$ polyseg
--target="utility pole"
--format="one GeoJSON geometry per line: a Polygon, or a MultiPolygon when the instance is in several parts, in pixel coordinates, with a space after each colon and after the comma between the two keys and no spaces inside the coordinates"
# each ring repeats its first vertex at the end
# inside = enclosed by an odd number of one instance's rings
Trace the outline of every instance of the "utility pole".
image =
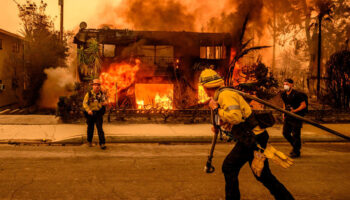
{"type": "Polygon", "coordinates": [[[60,19],[60,39],[62,43],[63,40],[63,23],[64,7],[64,0],[58,0],[58,4],[61,6],[60,19]]]}
{"type": "Polygon", "coordinates": [[[276,56],[275,51],[276,53],[276,9],[274,5],[273,8],[273,27],[272,25],[273,33],[273,51],[272,66],[271,71],[274,72],[275,66],[275,62],[276,56]]]}

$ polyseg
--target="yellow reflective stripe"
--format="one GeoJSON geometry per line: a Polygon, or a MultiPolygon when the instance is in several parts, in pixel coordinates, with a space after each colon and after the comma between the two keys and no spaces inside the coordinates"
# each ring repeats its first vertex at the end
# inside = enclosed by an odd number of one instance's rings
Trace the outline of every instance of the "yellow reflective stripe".
{"type": "Polygon", "coordinates": [[[236,110],[240,110],[240,106],[238,105],[230,105],[232,106],[228,106],[225,110],[225,111],[236,110]]]}
{"type": "Polygon", "coordinates": [[[198,81],[202,84],[204,84],[215,80],[222,79],[218,74],[215,74],[215,75],[207,77],[200,77],[200,81],[198,81]]]}

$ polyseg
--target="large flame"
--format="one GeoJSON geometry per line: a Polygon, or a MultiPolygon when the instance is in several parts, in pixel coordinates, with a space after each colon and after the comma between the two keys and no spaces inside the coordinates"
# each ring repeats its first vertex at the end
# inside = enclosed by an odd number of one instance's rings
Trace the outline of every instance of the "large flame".
{"type": "Polygon", "coordinates": [[[139,109],[149,109],[153,108],[160,109],[173,109],[173,85],[171,84],[136,84],[135,87],[135,92],[137,107],[139,109]]]}
{"type": "Polygon", "coordinates": [[[101,85],[102,90],[107,91],[108,97],[108,102],[111,103],[116,103],[116,90],[118,93],[122,90],[131,86],[135,81],[135,76],[138,70],[141,63],[140,60],[136,59],[134,65],[126,63],[113,63],[109,65],[109,67],[102,71],[100,75],[101,85]],[[116,83],[117,85],[117,90],[116,87],[116,83]]]}

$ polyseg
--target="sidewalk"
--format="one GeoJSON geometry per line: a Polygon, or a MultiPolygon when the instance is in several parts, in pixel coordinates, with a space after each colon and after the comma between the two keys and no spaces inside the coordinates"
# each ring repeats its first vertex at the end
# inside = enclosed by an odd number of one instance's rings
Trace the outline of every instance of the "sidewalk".
{"type": "MultiPolygon", "coordinates": [[[[53,116],[27,115],[20,116],[8,115],[0,115],[0,143],[40,142],[61,143],[71,143],[78,144],[86,142],[86,130],[87,126],[84,124],[60,124],[57,118],[53,116]]],[[[150,142],[170,143],[171,142],[211,142],[212,137],[211,124],[130,124],[104,123],[104,129],[106,137],[106,142],[127,143],[150,142]]],[[[344,139],[333,135],[308,124],[304,124],[302,131],[302,140],[305,142],[338,142],[345,141],[344,139]]],[[[271,142],[286,142],[282,135],[282,125],[278,124],[268,129],[271,142]]],[[[350,136],[350,124],[326,124],[325,126],[350,136]]],[[[99,138],[95,136],[94,139],[96,142],[99,138]]]]}

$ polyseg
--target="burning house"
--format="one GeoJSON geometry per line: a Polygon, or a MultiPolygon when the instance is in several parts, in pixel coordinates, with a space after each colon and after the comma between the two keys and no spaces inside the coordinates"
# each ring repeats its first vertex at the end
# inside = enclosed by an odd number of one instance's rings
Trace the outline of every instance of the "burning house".
{"type": "Polygon", "coordinates": [[[212,65],[220,72],[225,73],[224,69],[229,65],[232,36],[227,33],[172,32],[166,31],[135,31],[124,29],[111,29],[107,28],[97,29],[87,29],[86,24],[82,23],[81,28],[74,38],[74,43],[77,44],[78,50],[84,52],[88,51],[92,44],[99,50],[95,58],[95,62],[84,64],[84,59],[79,59],[78,69],[80,80],[85,83],[95,77],[99,77],[102,83],[102,89],[107,91],[109,98],[109,102],[119,108],[138,109],[148,109],[152,108],[161,109],[187,109],[196,105],[207,98],[203,89],[198,84],[198,79],[200,72],[203,68],[212,65]]]}

